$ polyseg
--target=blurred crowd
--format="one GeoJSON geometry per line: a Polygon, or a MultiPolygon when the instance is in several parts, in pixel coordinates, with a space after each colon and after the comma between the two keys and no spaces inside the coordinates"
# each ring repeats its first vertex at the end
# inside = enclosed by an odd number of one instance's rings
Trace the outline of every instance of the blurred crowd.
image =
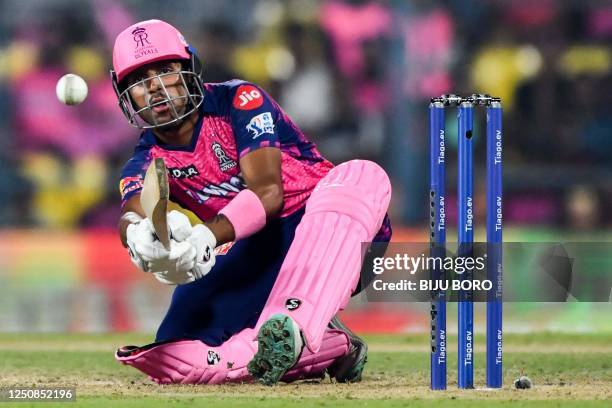
{"type": "MultiPolygon", "coordinates": [[[[204,81],[215,82],[238,78],[254,81],[269,92],[330,160],[337,163],[355,157],[377,160],[390,172],[395,190],[391,214],[396,224],[420,226],[427,222],[428,100],[443,93],[488,93],[502,98],[504,110],[505,221],[512,224],[540,225],[588,230],[612,226],[612,5],[609,1],[499,0],[245,0],[231,1],[203,0],[86,0],[23,0],[0,2],[0,225],[7,227],[81,228],[115,226],[119,212],[118,175],[140,132],[129,126],[118,108],[108,75],[114,36],[139,19],[161,18],[177,26],[195,47],[204,65],[204,81]],[[55,99],[55,82],[67,71],[81,75],[89,83],[89,97],[81,106],[67,108],[55,99]]],[[[454,157],[456,118],[448,114],[449,156],[454,157]]],[[[484,145],[476,132],[476,152],[483,153],[484,145]]],[[[478,192],[482,192],[483,171],[476,174],[478,192]]],[[[450,182],[455,175],[449,165],[450,182]]]]}

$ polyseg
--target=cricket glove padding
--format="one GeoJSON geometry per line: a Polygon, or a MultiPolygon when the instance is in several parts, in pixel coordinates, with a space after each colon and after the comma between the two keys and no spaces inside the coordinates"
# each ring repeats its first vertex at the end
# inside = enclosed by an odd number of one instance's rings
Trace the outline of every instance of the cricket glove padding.
{"type": "MultiPolygon", "coordinates": [[[[172,258],[172,250],[176,248],[175,256],[179,255],[178,250],[188,246],[190,250],[183,252],[184,259],[180,256],[176,261],[178,266],[190,265],[189,270],[184,267],[175,267],[171,262],[164,266],[168,268],[158,271],[154,271],[154,275],[160,282],[171,285],[190,283],[203,277],[211,271],[215,264],[216,260],[214,252],[216,245],[216,238],[210,229],[202,224],[199,224],[191,228],[191,234],[182,242],[178,242],[173,239],[171,242],[170,261],[172,258]],[[193,256],[193,263],[189,263],[191,256],[193,256]]],[[[150,271],[154,268],[149,264],[150,271]]]]}
{"type": "Polygon", "coordinates": [[[195,267],[197,251],[193,245],[187,241],[179,242],[171,238],[169,251],[164,248],[161,242],[157,241],[160,248],[157,248],[153,258],[146,254],[141,254],[141,256],[148,264],[149,271],[154,272],[167,272],[171,274],[179,274],[187,272],[195,267]]]}
{"type": "Polygon", "coordinates": [[[152,272],[161,283],[172,284],[188,283],[196,279],[190,272],[196,265],[197,261],[197,252],[194,246],[187,241],[179,242],[173,239],[171,241],[170,251],[166,250],[160,241],[155,238],[152,226],[148,219],[144,219],[138,223],[129,225],[127,229],[126,234],[128,249],[132,262],[140,269],[145,272],[152,272]]]}
{"type": "Polygon", "coordinates": [[[192,233],[192,226],[190,221],[188,217],[184,214],[175,210],[171,210],[167,215],[168,230],[169,230],[171,238],[179,242],[185,241],[192,233]]]}
{"type": "Polygon", "coordinates": [[[195,276],[192,272],[196,265],[196,251],[194,246],[187,241],[179,242],[171,240],[170,245],[170,249],[166,257],[153,261],[148,262],[149,269],[154,275],[158,281],[165,284],[174,285],[190,283],[202,276],[195,276]]]}
{"type": "Polygon", "coordinates": [[[217,244],[216,238],[210,229],[204,225],[198,224],[193,227],[191,233],[186,240],[188,242],[196,249],[196,259],[198,263],[205,263],[212,260],[214,266],[214,250],[217,244]]]}
{"type": "Polygon", "coordinates": [[[159,241],[155,245],[155,237],[153,228],[148,219],[144,219],[139,222],[130,224],[126,230],[126,241],[130,257],[135,266],[145,272],[149,272],[147,261],[144,259],[143,254],[154,255],[158,252],[159,248],[163,249],[163,247],[159,241]]]}
{"type": "Polygon", "coordinates": [[[187,242],[191,243],[196,250],[196,264],[191,272],[195,279],[199,279],[208,274],[215,264],[216,260],[214,251],[217,242],[216,238],[210,229],[203,225],[199,224],[193,227],[191,235],[187,238],[187,242]]]}

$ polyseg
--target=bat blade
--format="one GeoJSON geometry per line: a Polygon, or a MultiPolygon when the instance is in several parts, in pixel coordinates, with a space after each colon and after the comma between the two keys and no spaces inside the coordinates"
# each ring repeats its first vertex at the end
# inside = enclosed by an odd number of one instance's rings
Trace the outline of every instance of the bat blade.
{"type": "Polygon", "coordinates": [[[167,219],[167,210],[169,198],[169,190],[167,170],[163,158],[155,158],[149,166],[146,172],[140,197],[140,202],[147,218],[149,218],[152,224],[157,237],[166,249],[170,250],[170,240],[167,219]]]}

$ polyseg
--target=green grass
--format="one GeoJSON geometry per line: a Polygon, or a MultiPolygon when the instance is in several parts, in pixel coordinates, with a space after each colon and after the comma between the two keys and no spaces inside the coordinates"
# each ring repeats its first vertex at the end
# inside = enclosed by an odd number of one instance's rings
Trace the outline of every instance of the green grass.
{"type": "MultiPolygon", "coordinates": [[[[285,408],[293,406],[337,407],[341,408],[358,406],[375,408],[380,407],[390,408],[401,407],[419,408],[440,407],[446,406],[456,408],[484,408],[491,407],[491,401],[483,399],[456,399],[428,400],[416,398],[408,399],[362,399],[358,401],[334,397],[322,399],[317,401],[297,398],[264,397],[255,399],[246,397],[220,398],[207,396],[189,397],[176,396],[171,398],[147,397],[132,398],[114,397],[107,397],[103,399],[87,397],[71,404],[45,403],[43,407],[83,407],[104,408],[121,406],[122,407],[207,407],[222,407],[251,408],[259,406],[269,408],[285,408]]],[[[506,401],[496,401],[495,406],[516,408],[521,407],[574,407],[578,408],[587,407],[604,407],[608,405],[603,401],[570,401],[554,400],[532,401],[510,400],[506,401]]],[[[32,407],[40,407],[40,403],[36,404],[19,403],[19,404],[7,404],[7,406],[32,407]]]]}
{"type": "MultiPolygon", "coordinates": [[[[77,386],[77,402],[61,405],[72,407],[167,407],[220,407],[224,406],[247,407],[285,407],[295,405],[302,407],[400,407],[432,407],[437,406],[470,407],[508,406],[517,407],[583,407],[608,406],[612,395],[612,334],[562,334],[542,333],[538,334],[512,334],[505,337],[504,389],[499,391],[481,390],[456,390],[456,354],[453,348],[457,341],[451,337],[447,343],[452,347],[449,356],[449,389],[441,393],[428,390],[429,364],[426,335],[368,336],[371,351],[363,382],[359,384],[333,384],[327,379],[321,382],[306,382],[266,387],[254,384],[213,386],[159,386],[149,381],[138,370],[116,364],[112,352],[118,345],[146,343],[150,337],[142,334],[106,335],[72,335],[56,334],[38,335],[0,334],[0,386],[77,386]],[[534,381],[534,388],[527,390],[514,390],[511,383],[522,371],[534,381]]],[[[481,350],[484,339],[477,335],[476,344],[480,346],[475,355],[475,381],[482,388],[484,377],[484,354],[481,350]]],[[[0,406],[39,407],[39,403],[0,404],[0,406]]],[[[44,403],[45,407],[61,406],[54,403],[44,403]]]]}

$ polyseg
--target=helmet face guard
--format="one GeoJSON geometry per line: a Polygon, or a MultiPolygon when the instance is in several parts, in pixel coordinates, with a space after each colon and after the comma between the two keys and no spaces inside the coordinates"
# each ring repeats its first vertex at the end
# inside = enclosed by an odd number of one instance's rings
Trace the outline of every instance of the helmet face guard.
{"type": "Polygon", "coordinates": [[[141,129],[162,128],[172,126],[177,124],[197,110],[203,102],[204,98],[203,85],[200,73],[196,71],[198,66],[196,57],[192,54],[191,69],[159,74],[151,77],[146,78],[126,86],[117,82],[117,76],[111,69],[111,78],[115,92],[118,98],[120,108],[131,125],[141,129]],[[157,81],[160,86],[160,92],[162,99],[151,103],[151,98],[147,98],[146,106],[139,107],[133,99],[130,92],[133,88],[141,86],[145,89],[148,81],[157,81]],[[179,80],[176,86],[183,87],[184,91],[183,95],[172,96],[163,81],[163,77],[178,75],[179,80]],[[169,109],[170,119],[163,121],[157,121],[153,108],[167,103],[169,109]]]}
{"type": "Polygon", "coordinates": [[[127,28],[117,36],[113,50],[113,68],[111,72],[111,79],[121,109],[131,125],[142,129],[159,128],[176,125],[196,111],[203,102],[204,96],[201,74],[201,64],[196,55],[183,36],[175,27],[161,20],[147,20],[135,24],[127,28]],[[181,71],[159,74],[128,85],[126,80],[132,72],[151,63],[162,61],[181,61],[181,71]],[[152,95],[145,94],[145,106],[138,106],[134,100],[130,91],[137,87],[147,89],[148,80],[159,84],[160,92],[156,93],[155,102],[151,103],[152,95]],[[171,86],[183,88],[179,96],[173,96],[168,90],[169,86],[163,82],[163,78],[170,75],[178,75],[177,83],[171,86]],[[167,103],[170,119],[162,121],[157,120],[155,108],[167,103]]]}

